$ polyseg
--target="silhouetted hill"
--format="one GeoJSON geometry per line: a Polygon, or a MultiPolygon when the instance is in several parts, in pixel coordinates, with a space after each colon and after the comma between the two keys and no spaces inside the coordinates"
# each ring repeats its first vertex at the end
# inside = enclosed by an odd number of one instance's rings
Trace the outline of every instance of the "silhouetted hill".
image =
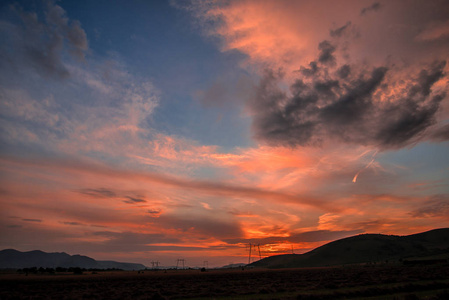
{"type": "Polygon", "coordinates": [[[246,266],[246,264],[244,263],[233,263],[235,264],[230,264],[220,267],[223,269],[236,268],[240,268],[246,266]]]}
{"type": "Polygon", "coordinates": [[[418,257],[438,257],[449,258],[449,228],[444,228],[407,236],[400,236],[376,234],[364,234],[338,240],[329,243],[303,254],[295,254],[271,256],[253,263],[250,265],[255,267],[278,268],[317,267],[351,264],[392,261],[402,259],[410,259],[418,257]]]}
{"type": "Polygon", "coordinates": [[[38,250],[22,252],[12,249],[8,249],[0,251],[0,269],[12,268],[13,269],[33,267],[40,267],[49,268],[64,267],[62,268],[76,267],[90,269],[104,269],[113,268],[127,270],[138,270],[145,269],[145,266],[141,264],[116,262],[114,261],[97,261],[89,257],[80,255],[70,255],[66,253],[48,253],[38,250]]]}

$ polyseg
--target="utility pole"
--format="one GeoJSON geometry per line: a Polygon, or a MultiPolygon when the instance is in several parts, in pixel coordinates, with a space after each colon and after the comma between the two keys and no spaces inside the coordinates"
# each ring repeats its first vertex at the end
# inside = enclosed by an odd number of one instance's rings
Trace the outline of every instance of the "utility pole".
{"type": "Polygon", "coordinates": [[[251,262],[251,251],[252,245],[253,244],[249,243],[249,255],[248,264],[252,263],[251,262]]]}
{"type": "Polygon", "coordinates": [[[203,267],[206,269],[208,269],[208,261],[204,261],[203,263],[203,267]]]}
{"type": "Polygon", "coordinates": [[[262,258],[261,257],[260,244],[258,244],[257,246],[258,248],[260,261],[262,258]]]}

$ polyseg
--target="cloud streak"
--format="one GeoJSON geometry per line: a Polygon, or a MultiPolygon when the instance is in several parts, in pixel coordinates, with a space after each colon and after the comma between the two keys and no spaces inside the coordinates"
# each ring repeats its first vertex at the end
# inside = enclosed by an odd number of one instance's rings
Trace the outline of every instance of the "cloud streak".
{"type": "Polygon", "coordinates": [[[236,244],[255,243],[263,245],[269,244],[284,243],[306,243],[327,241],[332,240],[339,239],[361,233],[362,231],[358,230],[348,231],[339,231],[321,230],[316,231],[312,231],[294,234],[288,236],[270,237],[258,239],[230,239],[224,240],[231,244],[236,244]]]}
{"type": "Polygon", "coordinates": [[[367,7],[364,7],[360,12],[361,15],[365,15],[370,12],[374,12],[379,10],[383,6],[378,2],[376,2],[371,5],[367,7]]]}
{"type": "Polygon", "coordinates": [[[449,214],[449,195],[436,195],[431,197],[423,204],[417,209],[411,212],[410,215],[417,218],[434,217],[439,217],[446,218],[449,214]]]}
{"type": "MultiPolygon", "coordinates": [[[[222,183],[209,181],[193,180],[170,176],[157,173],[143,172],[114,169],[104,165],[87,163],[78,160],[70,162],[66,159],[62,160],[46,159],[41,161],[8,157],[0,160],[7,165],[12,165],[30,168],[53,170],[57,172],[64,172],[79,174],[89,174],[111,178],[131,180],[139,180],[145,182],[150,182],[209,194],[225,196],[235,196],[262,199],[266,201],[278,201],[294,203],[315,207],[321,207],[325,202],[316,198],[307,196],[261,189],[252,187],[222,183]]],[[[109,191],[101,189],[95,189],[93,194],[92,189],[88,189],[87,195],[97,197],[103,197],[111,194],[109,191]]],[[[82,193],[86,194],[86,190],[82,190],[82,193]]]]}

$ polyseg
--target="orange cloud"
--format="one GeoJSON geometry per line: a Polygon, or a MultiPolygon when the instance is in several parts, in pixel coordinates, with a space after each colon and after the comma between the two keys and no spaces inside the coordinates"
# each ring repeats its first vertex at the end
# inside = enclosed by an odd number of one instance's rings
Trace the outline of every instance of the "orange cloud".
{"type": "MultiPolygon", "coordinates": [[[[309,238],[301,234],[307,231],[322,230],[347,232],[353,230],[360,232],[405,233],[417,232],[437,226],[444,217],[436,214],[437,208],[446,203],[444,199],[431,199],[421,207],[422,197],[397,196],[386,194],[361,194],[350,181],[354,171],[364,166],[363,159],[370,155],[364,149],[342,152],[322,151],[302,151],[291,149],[261,147],[256,149],[239,149],[236,154],[228,155],[207,150],[209,166],[225,167],[230,176],[228,182],[216,182],[135,170],[110,167],[86,160],[37,158],[29,159],[5,157],[1,159],[1,171],[5,176],[0,187],[4,196],[2,202],[2,224],[26,239],[31,234],[42,236],[42,241],[64,250],[67,245],[86,254],[97,253],[104,255],[123,239],[131,239],[132,248],[117,247],[109,257],[117,257],[130,250],[136,257],[145,252],[171,257],[188,252],[190,257],[221,256],[236,259],[247,256],[244,246],[249,241],[260,241],[264,255],[290,252],[292,247],[299,253],[322,244],[327,241],[305,241],[309,238]],[[316,196],[308,196],[302,181],[319,192],[316,196]],[[295,179],[288,185],[281,184],[290,171],[295,179]],[[328,182],[338,181],[340,190],[328,189],[328,182]],[[42,222],[26,222],[27,219],[38,219],[42,222]],[[342,181],[341,174],[348,174],[342,181]]],[[[362,190],[366,190],[366,177],[375,178],[367,170],[358,181],[362,190]]],[[[24,245],[18,239],[15,245],[24,245]]]]}
{"type": "Polygon", "coordinates": [[[216,27],[207,29],[209,34],[217,35],[223,38],[223,51],[235,49],[248,55],[251,61],[267,66],[276,68],[281,67],[289,71],[293,71],[311,60],[319,42],[328,37],[330,29],[336,26],[346,24],[348,16],[357,16],[359,8],[356,2],[345,1],[339,4],[339,9],[335,9],[335,5],[328,5],[322,2],[304,1],[300,2],[290,1],[239,1],[213,7],[199,16],[209,20],[221,20],[216,27]]]}

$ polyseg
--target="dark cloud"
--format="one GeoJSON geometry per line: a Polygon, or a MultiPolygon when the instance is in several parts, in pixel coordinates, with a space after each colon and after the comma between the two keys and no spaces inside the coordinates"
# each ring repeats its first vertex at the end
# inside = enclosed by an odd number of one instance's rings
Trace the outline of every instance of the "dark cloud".
{"type": "Polygon", "coordinates": [[[40,219],[32,219],[24,218],[26,219],[22,219],[22,221],[29,222],[42,222],[42,220],[40,219]]]}
{"type": "Polygon", "coordinates": [[[75,222],[63,221],[65,222],[60,222],[61,224],[73,226],[77,226],[86,225],[84,224],[79,222],[75,222]]]}
{"type": "Polygon", "coordinates": [[[431,90],[444,75],[445,61],[438,61],[429,65],[416,74],[408,74],[402,79],[401,88],[397,88],[399,83],[392,80],[393,76],[388,77],[389,72],[396,74],[395,66],[388,68],[383,66],[371,68],[346,64],[334,70],[336,61],[334,53],[337,49],[326,40],[319,45],[319,65],[315,62],[310,63],[308,67],[301,67],[299,71],[300,77],[294,81],[288,92],[280,88],[278,82],[283,77],[268,69],[258,86],[255,99],[251,104],[254,113],[253,126],[256,138],[272,145],[299,146],[318,145],[327,140],[331,140],[354,144],[375,146],[380,149],[397,149],[424,140],[448,140],[448,126],[436,128],[436,117],[441,102],[446,97],[446,93],[431,90]]]}
{"type": "Polygon", "coordinates": [[[88,226],[99,228],[109,228],[109,226],[100,225],[96,224],[91,224],[88,226]]]}
{"type": "Polygon", "coordinates": [[[148,202],[144,199],[133,197],[127,196],[128,200],[127,200],[122,201],[129,204],[142,203],[148,202]]]}
{"type": "Polygon", "coordinates": [[[333,37],[340,37],[344,35],[344,34],[348,29],[351,25],[352,24],[349,20],[345,25],[334,30],[330,30],[330,36],[333,37]]]}
{"type": "Polygon", "coordinates": [[[103,188],[100,188],[96,189],[82,189],[78,190],[79,193],[91,196],[97,198],[113,198],[118,197],[117,193],[116,192],[109,189],[103,188]]]}
{"type": "Polygon", "coordinates": [[[344,79],[346,78],[350,75],[351,71],[351,69],[349,65],[345,64],[338,69],[336,73],[338,77],[342,78],[340,79],[344,79]]]}
{"type": "Polygon", "coordinates": [[[10,229],[15,228],[20,228],[23,226],[19,225],[6,225],[7,228],[12,228],[10,229]]]}
{"type": "Polygon", "coordinates": [[[155,209],[151,209],[147,210],[147,213],[151,215],[153,217],[159,217],[160,213],[161,215],[162,210],[160,209],[159,209],[153,208],[155,209]]]}
{"type": "Polygon", "coordinates": [[[122,202],[129,204],[145,203],[148,201],[139,196],[131,196],[123,195],[124,192],[118,192],[110,189],[104,188],[99,188],[95,189],[90,188],[86,189],[81,189],[76,191],[82,194],[87,195],[88,195],[95,198],[125,198],[127,199],[122,202]]]}
{"type": "Polygon", "coordinates": [[[431,138],[433,140],[438,142],[447,141],[449,140],[449,124],[447,124],[438,128],[432,133],[431,138]]]}
{"type": "MultiPolygon", "coordinates": [[[[330,127],[338,130],[342,127],[347,127],[355,124],[353,123],[362,121],[364,116],[370,111],[373,105],[371,98],[374,92],[380,85],[387,71],[386,68],[381,67],[373,70],[369,76],[365,79],[362,79],[352,82],[352,87],[342,94],[337,100],[322,108],[319,113],[319,117],[320,119],[329,123],[330,127]]],[[[330,89],[328,94],[332,99],[335,95],[330,89]]],[[[315,89],[319,94],[321,92],[315,88],[315,89]]]]}
{"type": "Polygon", "coordinates": [[[76,60],[84,60],[84,55],[88,48],[88,43],[85,31],[82,28],[80,22],[76,21],[70,21],[65,12],[60,6],[48,1],[44,9],[44,19],[40,19],[37,13],[25,11],[17,5],[10,7],[10,22],[6,21],[2,22],[0,26],[0,31],[7,32],[8,43],[4,43],[0,50],[4,58],[3,63],[8,62],[15,67],[32,67],[41,75],[59,78],[67,78],[70,74],[63,61],[65,48],[76,60]]]}
{"type": "Polygon", "coordinates": [[[336,60],[333,54],[335,53],[336,47],[330,43],[331,42],[325,40],[321,42],[318,46],[318,48],[320,51],[319,55],[318,60],[320,63],[325,64],[334,65],[336,60]]]}
{"type": "Polygon", "coordinates": [[[319,68],[317,62],[313,61],[309,63],[309,68],[303,67],[301,67],[299,71],[303,74],[302,75],[309,77],[315,75],[319,70],[319,68]]]}
{"type": "Polygon", "coordinates": [[[316,230],[318,231],[313,231],[296,234],[294,234],[288,237],[270,237],[258,239],[225,239],[224,241],[230,244],[243,244],[252,242],[262,244],[271,244],[282,243],[286,242],[290,243],[313,242],[330,241],[339,239],[355,235],[364,232],[360,230],[342,231],[316,230]]]}
{"type": "Polygon", "coordinates": [[[414,217],[422,218],[429,217],[449,217],[449,195],[436,195],[431,197],[427,200],[425,204],[410,213],[414,217]]]}
{"type": "Polygon", "coordinates": [[[417,82],[410,91],[410,97],[420,94],[424,96],[428,96],[431,92],[431,88],[433,85],[435,83],[445,75],[443,71],[447,61],[440,61],[438,62],[434,62],[430,70],[422,70],[419,75],[417,82]]]}
{"type": "Polygon", "coordinates": [[[369,12],[374,11],[372,12],[377,11],[382,7],[380,3],[378,2],[376,2],[371,5],[362,9],[360,13],[362,15],[364,15],[368,13],[369,12]]]}

